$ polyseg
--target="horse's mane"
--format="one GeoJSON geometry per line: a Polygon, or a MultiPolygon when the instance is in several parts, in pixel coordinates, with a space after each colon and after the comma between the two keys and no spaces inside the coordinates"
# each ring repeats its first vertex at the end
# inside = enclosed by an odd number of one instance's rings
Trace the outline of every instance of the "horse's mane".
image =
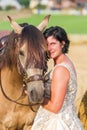
{"type": "MultiPolygon", "coordinates": [[[[14,31],[4,30],[2,31],[0,31],[0,42],[4,39],[6,40],[4,41],[6,45],[5,47],[4,54],[2,55],[0,55],[0,69],[4,66],[6,65],[7,66],[11,69],[12,66],[11,66],[13,62],[15,66],[17,62],[17,54],[16,56],[17,51],[16,53],[15,51],[17,47],[18,33],[17,35],[14,31]]],[[[21,25],[23,27],[25,26],[29,24],[26,23],[23,23],[19,25],[21,25]]]]}
{"type": "MultiPolygon", "coordinates": [[[[3,55],[0,55],[0,68],[1,68],[5,65],[9,66],[10,68],[15,58],[15,51],[16,45],[14,41],[15,41],[16,35],[16,33],[15,35],[13,31],[12,30],[11,34],[5,36],[0,39],[1,42],[4,38],[6,40],[4,41],[5,43],[4,42],[5,46],[3,55]]],[[[14,63],[15,63],[15,62],[14,61],[14,63]]]]}
{"type": "Polygon", "coordinates": [[[6,42],[6,46],[4,54],[0,57],[0,68],[4,66],[4,65],[8,65],[11,69],[11,65],[13,64],[16,65],[17,63],[18,47],[17,43],[19,38],[22,40],[20,42],[22,46],[23,44],[27,43],[28,49],[28,55],[26,63],[26,68],[29,67],[33,67],[31,66],[38,68],[40,68],[44,70],[44,72],[47,71],[47,60],[46,49],[46,45],[43,35],[37,28],[32,25],[24,24],[26,25],[22,25],[26,27],[24,27],[20,36],[13,31],[9,34],[7,39],[6,42]]]}

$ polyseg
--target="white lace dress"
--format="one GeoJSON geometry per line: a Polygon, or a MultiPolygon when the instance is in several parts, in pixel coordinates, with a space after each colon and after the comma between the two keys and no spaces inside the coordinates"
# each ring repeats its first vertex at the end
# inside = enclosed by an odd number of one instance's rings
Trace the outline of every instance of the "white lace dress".
{"type": "Polygon", "coordinates": [[[40,107],[35,118],[34,123],[31,129],[32,130],[83,130],[82,124],[81,123],[75,111],[74,105],[74,101],[76,96],[77,87],[77,83],[75,74],[71,67],[67,64],[61,63],[63,64],[60,64],[56,65],[53,69],[50,74],[50,78],[52,79],[52,75],[53,71],[54,70],[56,66],[60,65],[66,67],[70,72],[70,77],[71,77],[69,82],[67,91],[63,105],[61,111],[56,114],[49,111],[45,109],[41,106],[40,107]]]}

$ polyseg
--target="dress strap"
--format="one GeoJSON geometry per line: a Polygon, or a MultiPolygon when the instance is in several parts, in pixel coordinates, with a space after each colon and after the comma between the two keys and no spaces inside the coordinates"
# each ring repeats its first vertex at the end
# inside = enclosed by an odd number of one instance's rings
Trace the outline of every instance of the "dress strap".
{"type": "Polygon", "coordinates": [[[70,65],[66,63],[59,63],[61,64],[56,64],[53,68],[51,72],[50,77],[52,80],[53,71],[54,71],[56,67],[61,66],[65,67],[70,73],[71,76],[73,74],[76,78],[76,75],[74,71],[70,65]]]}

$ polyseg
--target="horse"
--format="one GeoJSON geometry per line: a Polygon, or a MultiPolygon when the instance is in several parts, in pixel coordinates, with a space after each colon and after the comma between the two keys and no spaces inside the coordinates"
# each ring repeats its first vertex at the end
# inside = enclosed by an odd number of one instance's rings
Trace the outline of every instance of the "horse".
{"type": "Polygon", "coordinates": [[[36,27],[32,25],[24,24],[19,24],[15,21],[9,16],[8,17],[8,18],[13,29],[9,34],[5,36],[0,39],[0,46],[1,44],[0,51],[0,130],[30,130],[35,116],[40,104],[43,102],[44,98],[44,77],[45,73],[47,70],[47,47],[42,33],[40,32],[47,26],[50,16],[51,15],[47,15],[40,24],[36,27]]]}
{"type": "Polygon", "coordinates": [[[86,90],[81,100],[81,101],[78,112],[78,116],[82,123],[84,128],[84,130],[87,130],[87,90],[86,90]]]}

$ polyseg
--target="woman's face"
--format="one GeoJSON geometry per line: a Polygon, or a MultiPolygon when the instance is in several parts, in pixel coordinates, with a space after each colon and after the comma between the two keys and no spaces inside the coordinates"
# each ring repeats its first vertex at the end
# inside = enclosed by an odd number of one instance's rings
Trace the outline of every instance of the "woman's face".
{"type": "Polygon", "coordinates": [[[65,46],[61,43],[59,42],[61,41],[56,40],[53,36],[49,36],[47,39],[47,45],[50,56],[50,58],[55,59],[59,57],[62,53],[62,48],[65,46]]]}

